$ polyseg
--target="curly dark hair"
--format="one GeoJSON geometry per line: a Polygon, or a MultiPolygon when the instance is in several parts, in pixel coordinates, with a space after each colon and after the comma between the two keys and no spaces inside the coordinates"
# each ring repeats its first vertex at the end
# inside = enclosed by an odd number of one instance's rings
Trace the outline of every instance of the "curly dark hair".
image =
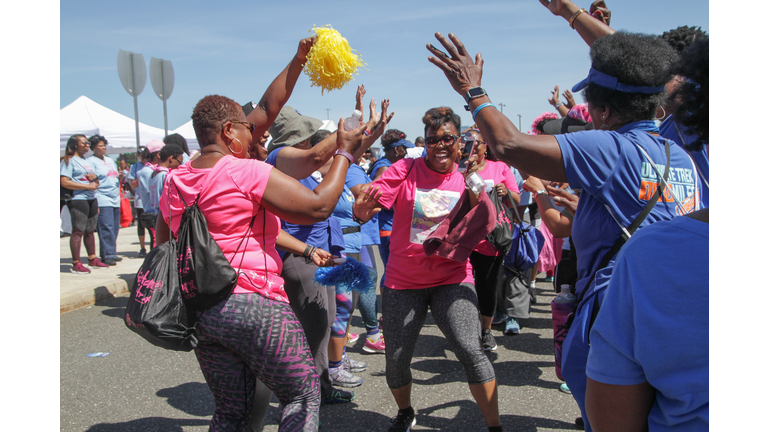
{"type": "Polygon", "coordinates": [[[381,138],[381,144],[384,149],[389,145],[402,139],[406,139],[406,134],[398,129],[388,129],[388,130],[384,132],[381,138]]]}
{"type": "Polygon", "coordinates": [[[160,160],[163,161],[167,160],[170,156],[176,157],[181,156],[184,150],[178,145],[174,143],[169,143],[164,146],[159,152],[160,160]]]}
{"type": "Polygon", "coordinates": [[[698,135],[699,139],[688,146],[689,150],[700,151],[708,141],[709,101],[708,97],[709,83],[709,39],[706,35],[699,38],[683,53],[679,63],[680,74],[688,79],[676,91],[674,97],[679,97],[681,102],[674,114],[678,122],[694,133],[698,135]]]}
{"type": "Polygon", "coordinates": [[[439,107],[430,109],[426,112],[422,119],[425,126],[425,137],[429,129],[438,130],[444,123],[450,123],[454,125],[457,131],[461,131],[461,121],[459,116],[453,112],[453,110],[449,107],[439,107]]]}
{"type": "Polygon", "coordinates": [[[167,145],[171,144],[175,144],[179,146],[182,150],[182,151],[188,155],[189,151],[186,139],[182,135],[175,133],[164,137],[163,142],[167,145]]]}
{"type": "Polygon", "coordinates": [[[88,138],[89,144],[90,149],[93,151],[96,146],[103,141],[107,146],[108,142],[107,139],[103,136],[97,134],[88,138]]]}
{"type": "MultiPolygon", "coordinates": [[[[671,69],[679,57],[675,51],[660,38],[656,36],[620,31],[596,40],[591,47],[590,52],[593,68],[608,75],[616,77],[622,84],[644,86],[664,86],[672,77],[671,69]]],[[[626,93],[605,88],[595,84],[589,84],[584,91],[584,98],[590,105],[600,108],[610,108],[611,112],[624,122],[653,119],[657,106],[665,102],[665,91],[654,94],[626,93]]]]}
{"type": "Polygon", "coordinates": [[[193,126],[200,148],[215,143],[216,137],[225,121],[238,120],[243,113],[241,106],[231,99],[220,95],[210,95],[201,99],[194,108],[192,116],[193,126]]]}
{"type": "Polygon", "coordinates": [[[660,37],[680,54],[694,42],[699,37],[708,35],[705,31],[702,31],[700,27],[679,26],[678,28],[665,32],[660,37]]]}

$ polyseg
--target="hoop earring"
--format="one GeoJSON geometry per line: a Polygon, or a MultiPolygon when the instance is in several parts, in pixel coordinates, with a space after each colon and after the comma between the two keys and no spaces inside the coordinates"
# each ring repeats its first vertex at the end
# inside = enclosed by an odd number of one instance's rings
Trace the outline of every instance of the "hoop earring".
{"type": "Polygon", "coordinates": [[[652,119],[656,120],[660,120],[666,117],[666,112],[663,106],[659,106],[658,108],[661,108],[663,113],[661,117],[655,117],[652,119]]]}
{"type": "Polygon", "coordinates": [[[241,152],[244,146],[241,141],[237,138],[234,138],[234,140],[237,140],[240,144],[241,148],[240,151],[237,152],[233,151],[229,144],[227,144],[228,149],[229,149],[232,154],[237,154],[241,152]]]}

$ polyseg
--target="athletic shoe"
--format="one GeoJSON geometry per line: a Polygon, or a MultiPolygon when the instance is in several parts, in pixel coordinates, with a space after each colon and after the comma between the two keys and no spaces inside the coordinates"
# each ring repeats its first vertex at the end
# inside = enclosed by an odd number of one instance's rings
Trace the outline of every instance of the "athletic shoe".
{"type": "Polygon", "coordinates": [[[385,353],[385,345],[384,338],[382,335],[375,343],[372,338],[367,338],[364,346],[363,351],[370,353],[385,353]]]}
{"type": "Polygon", "coordinates": [[[582,417],[577,417],[575,420],[575,424],[577,428],[577,429],[584,430],[585,430],[585,425],[582,417]]]}
{"type": "Polygon", "coordinates": [[[548,276],[544,278],[544,282],[551,282],[549,283],[553,282],[553,276],[548,276]]]}
{"type": "Polygon", "coordinates": [[[416,425],[415,414],[411,408],[408,413],[403,413],[402,410],[398,411],[397,417],[391,420],[392,425],[388,430],[388,432],[410,432],[412,427],[416,425]]]}
{"type": "Polygon", "coordinates": [[[74,263],[71,269],[70,270],[71,273],[78,274],[87,274],[91,273],[91,270],[86,267],[81,263],[79,261],[75,263],[74,263]]]}
{"type": "Polygon", "coordinates": [[[123,258],[118,256],[115,257],[111,259],[116,260],[114,261],[119,262],[123,260],[123,258]]]}
{"type": "Polygon", "coordinates": [[[104,260],[103,263],[108,265],[109,266],[115,266],[117,263],[115,259],[111,258],[108,258],[104,260]]]}
{"type": "Polygon", "coordinates": [[[343,387],[357,387],[363,384],[363,379],[352,374],[343,367],[338,368],[329,370],[330,377],[333,385],[343,387]]]}
{"type": "Polygon", "coordinates": [[[497,312],[494,315],[492,322],[492,325],[497,325],[505,323],[507,318],[504,314],[497,312]]]}
{"type": "Polygon", "coordinates": [[[351,332],[347,334],[347,344],[353,344],[359,339],[359,335],[351,332]]]}
{"type": "Polygon", "coordinates": [[[483,329],[482,336],[482,347],[484,351],[497,351],[497,344],[493,335],[490,329],[483,329]]]}
{"type": "Polygon", "coordinates": [[[519,334],[520,330],[520,326],[518,322],[514,319],[512,318],[508,318],[506,323],[505,330],[505,334],[519,334]]]}
{"type": "Polygon", "coordinates": [[[321,404],[332,404],[347,403],[352,401],[355,397],[355,393],[351,391],[333,388],[329,394],[322,397],[321,404]]]}
{"type": "Polygon", "coordinates": [[[89,260],[89,267],[93,269],[105,269],[109,267],[109,265],[100,261],[99,258],[96,258],[92,260],[89,260]]]}
{"type": "Polygon", "coordinates": [[[349,357],[345,354],[342,361],[342,367],[348,371],[353,373],[362,372],[366,370],[368,365],[364,362],[357,361],[349,357]]]}
{"type": "Polygon", "coordinates": [[[145,248],[141,248],[138,255],[139,258],[143,258],[146,257],[147,253],[145,248]]]}
{"type": "Polygon", "coordinates": [[[571,392],[569,388],[566,383],[562,383],[559,389],[562,393],[571,394],[571,392]]]}

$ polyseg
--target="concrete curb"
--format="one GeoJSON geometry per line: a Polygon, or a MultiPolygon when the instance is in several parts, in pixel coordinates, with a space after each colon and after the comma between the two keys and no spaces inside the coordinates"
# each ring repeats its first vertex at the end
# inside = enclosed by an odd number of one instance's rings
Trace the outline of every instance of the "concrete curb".
{"type": "Polygon", "coordinates": [[[130,295],[129,285],[132,285],[135,278],[135,275],[130,281],[120,278],[106,283],[100,286],[62,294],[60,300],[60,313],[68,312],[75,309],[93,304],[97,302],[111,298],[130,295]]]}

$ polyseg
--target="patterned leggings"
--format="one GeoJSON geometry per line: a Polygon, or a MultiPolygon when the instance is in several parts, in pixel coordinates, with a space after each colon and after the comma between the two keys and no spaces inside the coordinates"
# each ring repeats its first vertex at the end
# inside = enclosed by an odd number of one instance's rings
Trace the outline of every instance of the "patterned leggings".
{"type": "Polygon", "coordinates": [[[311,352],[301,326],[288,304],[255,294],[235,294],[200,315],[197,327],[198,343],[195,352],[203,374],[214,396],[216,408],[210,426],[210,431],[247,431],[247,421],[253,398],[256,377],[271,389],[284,407],[279,431],[316,431],[319,423],[320,387],[311,352]]]}

